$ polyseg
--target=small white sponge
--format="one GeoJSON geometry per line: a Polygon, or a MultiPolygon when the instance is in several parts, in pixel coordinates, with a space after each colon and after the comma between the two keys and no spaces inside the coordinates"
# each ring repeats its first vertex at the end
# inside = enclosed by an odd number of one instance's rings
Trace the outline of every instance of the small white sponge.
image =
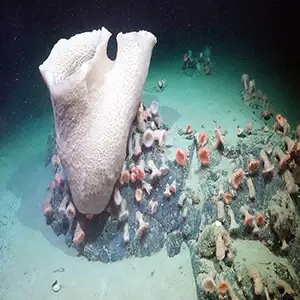
{"type": "Polygon", "coordinates": [[[61,39],[53,48],[48,58],[39,68],[42,75],[50,91],[55,117],[57,150],[67,175],[73,200],[76,207],[83,214],[97,214],[102,212],[108,204],[115,184],[121,173],[126,154],[126,147],[130,128],[137,112],[148,71],[153,48],[156,43],[155,35],[145,31],[117,34],[118,53],[115,61],[109,60],[106,53],[108,40],[112,34],[103,27],[102,29],[76,35],[68,40],[61,39]]]}

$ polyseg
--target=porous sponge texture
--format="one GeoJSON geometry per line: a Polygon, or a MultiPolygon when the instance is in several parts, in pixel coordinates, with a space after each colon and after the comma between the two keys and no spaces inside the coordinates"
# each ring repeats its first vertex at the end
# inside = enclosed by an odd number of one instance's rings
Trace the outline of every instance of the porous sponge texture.
{"type": "Polygon", "coordinates": [[[45,80],[48,87],[61,82],[67,77],[79,70],[83,63],[93,58],[98,45],[109,40],[111,33],[103,27],[101,30],[94,30],[91,32],[87,32],[75,35],[69,39],[60,39],[55,45],[51,51],[49,56],[47,59],[39,68],[43,76],[46,70],[51,72],[53,82],[48,79],[45,80]]]}
{"type": "Polygon", "coordinates": [[[65,169],[75,207],[82,213],[97,214],[102,212],[108,204],[115,185],[120,175],[126,155],[126,149],[129,132],[137,111],[148,71],[153,48],[156,43],[155,35],[145,31],[122,34],[117,35],[118,51],[116,59],[113,63],[107,58],[106,51],[110,34],[106,28],[87,34],[87,45],[85,45],[85,38],[77,35],[69,40],[64,40],[65,47],[56,52],[54,47],[49,57],[40,68],[42,74],[50,90],[54,110],[57,140],[57,150],[65,169]],[[72,54],[74,58],[69,58],[68,52],[72,54]],[[77,36],[76,43],[72,40],[77,36]]]}

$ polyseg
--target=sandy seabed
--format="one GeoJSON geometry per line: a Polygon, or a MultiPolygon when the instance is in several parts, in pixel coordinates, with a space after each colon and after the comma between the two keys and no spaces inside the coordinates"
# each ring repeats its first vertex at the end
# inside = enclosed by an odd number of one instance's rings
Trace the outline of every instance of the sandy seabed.
{"type": "MultiPolygon", "coordinates": [[[[109,300],[146,299],[152,300],[167,299],[177,300],[182,299],[197,299],[196,290],[188,247],[183,245],[180,254],[172,258],[167,257],[165,249],[151,257],[126,259],[115,263],[88,262],[84,257],[77,257],[75,250],[67,248],[62,237],[56,237],[50,228],[45,223],[42,211],[42,203],[46,193],[45,189],[52,176],[50,168],[44,168],[47,138],[51,127],[51,116],[27,121],[12,135],[2,142],[0,152],[0,283],[0,300],[79,299],[105,299],[109,300]],[[64,288],[58,293],[51,291],[51,284],[58,279],[64,288]],[[62,268],[64,272],[53,272],[62,268]]],[[[243,127],[250,121],[255,129],[264,127],[264,123],[259,116],[260,110],[252,110],[241,101],[240,91],[241,87],[240,76],[245,72],[255,78],[258,86],[267,94],[274,111],[279,112],[288,119],[292,127],[296,126],[298,116],[293,115],[293,100],[289,106],[283,106],[285,97],[291,97],[288,92],[268,70],[254,69],[254,63],[248,65],[229,58],[216,57],[212,76],[198,75],[190,77],[180,73],[180,59],[175,63],[167,60],[163,65],[155,65],[151,67],[146,86],[154,86],[159,79],[167,79],[167,88],[161,93],[153,94],[145,93],[143,101],[148,106],[154,99],[159,102],[161,115],[164,121],[171,129],[167,144],[173,146],[167,149],[167,156],[174,159],[177,148],[187,148],[189,143],[176,134],[179,128],[185,128],[189,124],[197,130],[204,128],[211,131],[217,126],[229,132],[225,139],[234,145],[237,139],[236,134],[237,125],[243,127]]],[[[189,180],[189,185],[197,184],[192,169],[189,180]]]]}

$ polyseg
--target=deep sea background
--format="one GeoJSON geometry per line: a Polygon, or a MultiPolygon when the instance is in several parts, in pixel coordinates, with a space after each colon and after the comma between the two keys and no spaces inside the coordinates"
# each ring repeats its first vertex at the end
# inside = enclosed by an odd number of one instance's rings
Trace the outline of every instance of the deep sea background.
{"type": "MultiPolygon", "coordinates": [[[[179,52],[184,52],[199,45],[208,45],[219,54],[233,53],[241,55],[245,59],[252,57],[263,59],[265,63],[275,70],[283,81],[288,81],[298,94],[299,51],[298,40],[299,17],[297,7],[297,1],[240,1],[236,0],[182,1],[178,0],[170,1],[145,0],[141,1],[87,1],[83,3],[71,1],[10,1],[6,0],[1,2],[0,35],[1,39],[0,78],[1,89],[0,96],[0,138],[4,138],[17,127],[23,119],[34,118],[51,112],[51,105],[48,93],[38,70],[38,65],[45,60],[54,44],[62,37],[69,37],[77,33],[99,28],[103,25],[112,32],[114,37],[117,32],[144,29],[151,31],[158,37],[158,43],[153,54],[153,64],[158,63],[167,56],[171,56],[179,52]]],[[[109,55],[113,57],[116,49],[115,40],[111,38],[109,55]]]]}

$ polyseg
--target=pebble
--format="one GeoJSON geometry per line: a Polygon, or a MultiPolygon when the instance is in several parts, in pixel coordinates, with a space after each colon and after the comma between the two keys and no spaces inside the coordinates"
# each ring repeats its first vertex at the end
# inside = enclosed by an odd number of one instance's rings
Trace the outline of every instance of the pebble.
{"type": "Polygon", "coordinates": [[[56,280],[52,283],[51,288],[55,293],[56,293],[60,291],[61,289],[61,285],[58,280],[56,280]]]}

